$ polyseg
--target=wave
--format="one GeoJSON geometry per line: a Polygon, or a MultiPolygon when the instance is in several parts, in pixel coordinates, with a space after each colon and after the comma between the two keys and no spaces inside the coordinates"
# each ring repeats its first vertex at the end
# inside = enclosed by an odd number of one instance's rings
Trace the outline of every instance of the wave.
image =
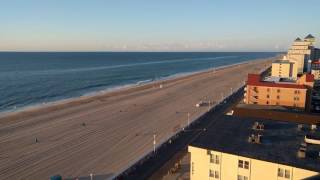
{"type": "Polygon", "coordinates": [[[53,75],[70,73],[81,72],[91,71],[102,70],[114,69],[121,68],[131,67],[147,65],[163,64],[167,64],[180,62],[193,61],[215,60],[220,59],[232,58],[236,58],[239,56],[220,56],[218,57],[196,58],[186,58],[173,60],[169,60],[155,61],[138,63],[124,64],[120,65],[104,66],[97,67],[81,68],[66,69],[60,70],[56,69],[48,70],[41,70],[29,71],[15,72],[17,71],[11,72],[7,72],[1,73],[0,71],[0,75],[6,76],[10,75],[14,75],[15,76],[20,73],[23,73],[24,77],[26,75],[53,75]]]}
{"type": "MultiPolygon", "coordinates": [[[[113,92],[119,90],[141,86],[145,85],[162,81],[169,80],[199,73],[206,72],[210,70],[212,70],[212,68],[208,68],[206,69],[202,69],[202,70],[186,72],[178,73],[166,76],[158,77],[160,78],[142,80],[132,83],[121,85],[105,87],[105,89],[83,93],[82,95],[75,97],[67,97],[59,100],[53,101],[36,103],[21,107],[15,106],[11,109],[3,110],[5,111],[0,111],[0,117],[13,112],[17,112],[35,109],[40,107],[44,107],[48,106],[62,103],[72,101],[70,100],[75,100],[82,97],[89,97],[98,95],[102,95],[106,93],[113,92]]],[[[236,65],[238,65],[246,63],[253,60],[247,60],[249,61],[244,61],[237,63],[225,65],[214,67],[215,69],[216,70],[236,65]]],[[[100,86],[98,87],[102,87],[104,86],[100,86]]]]}

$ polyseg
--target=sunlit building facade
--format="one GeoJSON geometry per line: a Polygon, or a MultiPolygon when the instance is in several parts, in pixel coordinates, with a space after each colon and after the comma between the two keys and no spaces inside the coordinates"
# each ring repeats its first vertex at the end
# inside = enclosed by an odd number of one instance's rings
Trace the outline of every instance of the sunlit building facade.
{"type": "MultiPolygon", "coordinates": [[[[195,140],[188,148],[191,156],[190,161],[190,176],[191,180],[280,180],[299,180],[318,176],[320,171],[319,161],[318,157],[312,157],[312,151],[320,151],[320,145],[314,144],[310,144],[306,145],[304,138],[304,134],[309,132],[296,131],[300,125],[295,123],[274,121],[247,119],[241,119],[237,117],[227,116],[222,117],[200,137],[195,140]]],[[[302,126],[308,127],[307,124],[302,126]]]]}
{"type": "Polygon", "coordinates": [[[256,74],[249,74],[248,77],[247,84],[245,90],[244,97],[244,101],[246,104],[269,105],[274,105],[291,107],[305,109],[309,105],[310,101],[310,89],[313,85],[314,80],[312,74],[305,74],[299,78],[295,81],[284,79],[277,77],[272,77],[264,79],[261,79],[260,75],[256,74]]]}

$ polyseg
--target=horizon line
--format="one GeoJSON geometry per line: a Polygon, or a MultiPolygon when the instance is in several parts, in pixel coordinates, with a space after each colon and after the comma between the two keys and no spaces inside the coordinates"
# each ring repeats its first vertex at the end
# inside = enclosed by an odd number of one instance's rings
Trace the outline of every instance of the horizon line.
{"type": "Polygon", "coordinates": [[[240,53],[270,53],[283,53],[287,51],[53,51],[16,51],[14,50],[10,51],[5,50],[5,51],[0,50],[0,53],[216,53],[221,52],[240,53]]]}

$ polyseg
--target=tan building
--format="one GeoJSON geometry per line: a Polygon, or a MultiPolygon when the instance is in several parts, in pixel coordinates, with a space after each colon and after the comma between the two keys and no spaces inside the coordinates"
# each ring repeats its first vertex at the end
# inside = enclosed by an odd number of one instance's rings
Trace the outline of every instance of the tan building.
{"type": "Polygon", "coordinates": [[[316,80],[320,80],[320,59],[318,60],[313,62],[312,65],[311,70],[311,74],[315,75],[314,76],[315,81],[316,80]]]}
{"type": "Polygon", "coordinates": [[[315,37],[309,34],[304,40],[302,40],[299,38],[296,39],[288,51],[287,56],[288,59],[296,65],[294,68],[295,68],[295,71],[299,74],[303,74],[301,73],[306,72],[307,65],[307,61],[313,58],[312,54],[314,49],[313,45],[315,42],[315,37]]]}
{"type": "MultiPolygon", "coordinates": [[[[299,180],[319,176],[320,169],[318,156],[313,156],[312,153],[320,151],[320,145],[317,145],[318,140],[312,139],[316,142],[310,143],[309,135],[303,135],[309,131],[298,131],[300,125],[291,122],[269,121],[265,120],[243,119],[231,116],[223,116],[217,120],[199,137],[187,148],[191,155],[190,166],[190,176],[191,180],[299,180]]],[[[311,129],[307,125],[303,125],[307,129],[311,129]]]]}
{"type": "Polygon", "coordinates": [[[275,77],[280,77],[291,78],[296,79],[297,77],[297,72],[295,71],[293,71],[297,69],[298,68],[294,68],[294,63],[284,59],[285,60],[278,60],[272,63],[272,73],[271,75],[275,77]]]}
{"type": "Polygon", "coordinates": [[[310,90],[313,85],[314,80],[312,74],[305,74],[301,77],[299,77],[297,81],[289,80],[284,78],[274,77],[270,77],[263,79],[261,79],[260,75],[256,74],[249,74],[248,76],[247,85],[245,89],[244,100],[246,104],[271,105],[275,105],[305,109],[309,108],[310,100],[310,90]]]}

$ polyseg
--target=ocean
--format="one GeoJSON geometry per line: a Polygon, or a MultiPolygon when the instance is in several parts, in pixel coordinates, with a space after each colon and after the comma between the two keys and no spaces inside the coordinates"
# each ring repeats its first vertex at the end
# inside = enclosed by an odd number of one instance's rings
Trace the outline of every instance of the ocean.
{"type": "Polygon", "coordinates": [[[251,60],[276,56],[279,53],[273,52],[251,52],[247,53],[241,52],[199,52],[195,53],[177,52],[0,52],[0,112],[15,111],[28,107],[87,95],[110,90],[127,86],[142,84],[192,73],[251,60]]]}

